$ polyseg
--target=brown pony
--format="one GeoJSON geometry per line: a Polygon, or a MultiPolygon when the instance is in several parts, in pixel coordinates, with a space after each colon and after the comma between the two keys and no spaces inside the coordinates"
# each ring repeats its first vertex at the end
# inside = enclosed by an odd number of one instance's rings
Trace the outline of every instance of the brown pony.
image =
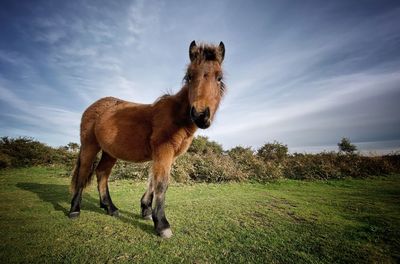
{"type": "Polygon", "coordinates": [[[225,48],[222,42],[217,46],[209,45],[197,45],[194,40],[190,45],[189,50],[190,63],[187,68],[183,86],[179,92],[174,95],[164,95],[152,104],[142,104],[124,101],[113,97],[108,97],[100,99],[87,108],[82,117],[80,134],[81,140],[81,147],[78,159],[73,174],[71,185],[73,195],[69,217],[74,218],[79,216],[83,189],[89,184],[95,170],[97,178],[100,201],[100,207],[105,209],[107,213],[114,216],[118,216],[118,209],[113,203],[109,193],[108,180],[112,168],[118,159],[136,162],[153,161],[148,188],[141,199],[141,213],[144,218],[153,220],[156,232],[160,236],[169,238],[172,233],[164,212],[165,194],[167,189],[171,167],[176,157],[186,151],[192,142],[194,134],[197,128],[205,129],[209,127],[217,110],[225,88],[222,78],[222,64],[225,53],[225,48]],[[97,153],[101,150],[103,154],[96,168],[94,165],[97,153]],[[153,197],[155,197],[155,206],[152,210],[153,197]]]}

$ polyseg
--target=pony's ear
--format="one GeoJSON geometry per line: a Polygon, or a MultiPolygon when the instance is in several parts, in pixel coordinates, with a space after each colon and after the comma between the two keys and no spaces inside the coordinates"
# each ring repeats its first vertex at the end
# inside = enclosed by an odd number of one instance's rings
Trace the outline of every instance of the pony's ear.
{"type": "Polygon", "coordinates": [[[225,46],[223,42],[221,41],[218,48],[219,50],[220,55],[221,59],[221,64],[223,60],[224,60],[225,52],[225,46]]]}
{"type": "Polygon", "coordinates": [[[191,61],[193,61],[196,57],[196,42],[193,40],[190,45],[189,50],[189,56],[191,61]]]}
{"type": "Polygon", "coordinates": [[[190,61],[194,61],[196,58],[197,54],[196,47],[197,49],[196,43],[197,42],[193,40],[192,43],[190,43],[189,49],[189,53],[190,61]]]}

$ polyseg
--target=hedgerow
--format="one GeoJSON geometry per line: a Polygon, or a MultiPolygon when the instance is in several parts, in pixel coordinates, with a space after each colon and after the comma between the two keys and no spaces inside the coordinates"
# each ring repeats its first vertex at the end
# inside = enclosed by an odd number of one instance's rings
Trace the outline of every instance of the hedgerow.
{"type": "MultiPolygon", "coordinates": [[[[289,154],[287,146],[276,141],[264,144],[261,148],[255,151],[251,148],[238,146],[226,151],[217,142],[211,141],[206,137],[199,136],[195,138],[187,153],[177,158],[171,170],[171,180],[184,183],[197,182],[257,181],[262,182],[283,178],[306,180],[315,180],[337,179],[349,177],[358,178],[395,173],[400,173],[400,155],[396,154],[370,157],[361,155],[353,151],[326,152],[315,154],[297,153],[289,154]]],[[[63,166],[71,172],[79,152],[77,143],[70,143],[65,147],[54,148],[33,139],[25,137],[16,138],[2,137],[0,141],[0,168],[24,167],[33,166],[63,166]]],[[[127,179],[142,180],[147,179],[151,168],[151,162],[137,164],[119,160],[113,169],[110,179],[127,179]]]]}

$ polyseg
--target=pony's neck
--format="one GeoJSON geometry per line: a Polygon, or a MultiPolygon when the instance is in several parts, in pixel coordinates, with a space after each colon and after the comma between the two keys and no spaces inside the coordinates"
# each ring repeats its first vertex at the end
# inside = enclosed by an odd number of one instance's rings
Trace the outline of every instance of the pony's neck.
{"type": "Polygon", "coordinates": [[[189,90],[187,86],[186,85],[181,88],[181,90],[171,97],[175,98],[174,102],[175,101],[176,124],[181,127],[186,129],[187,133],[190,134],[194,134],[196,130],[196,126],[195,125],[192,121],[190,117],[190,111],[189,94],[189,90]]]}

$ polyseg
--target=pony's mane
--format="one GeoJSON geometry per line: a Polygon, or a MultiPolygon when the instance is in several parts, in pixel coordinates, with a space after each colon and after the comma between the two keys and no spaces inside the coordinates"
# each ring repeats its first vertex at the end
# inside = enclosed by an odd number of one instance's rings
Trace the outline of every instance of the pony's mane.
{"type": "Polygon", "coordinates": [[[169,93],[166,93],[162,95],[156,99],[153,103],[153,104],[157,104],[157,103],[166,99],[172,96],[173,96],[173,95],[169,93]]]}
{"type": "Polygon", "coordinates": [[[154,104],[158,103],[159,102],[163,101],[170,98],[177,97],[175,96],[181,93],[182,93],[183,89],[188,88],[184,86],[186,85],[184,84],[182,88],[177,93],[173,93],[172,90],[165,91],[167,92],[165,93],[156,99],[153,103],[154,104]]]}
{"type": "Polygon", "coordinates": [[[196,55],[196,59],[198,62],[209,61],[216,61],[221,62],[222,60],[221,55],[218,51],[218,46],[208,44],[200,43],[196,48],[195,52],[197,53],[196,55]]]}

